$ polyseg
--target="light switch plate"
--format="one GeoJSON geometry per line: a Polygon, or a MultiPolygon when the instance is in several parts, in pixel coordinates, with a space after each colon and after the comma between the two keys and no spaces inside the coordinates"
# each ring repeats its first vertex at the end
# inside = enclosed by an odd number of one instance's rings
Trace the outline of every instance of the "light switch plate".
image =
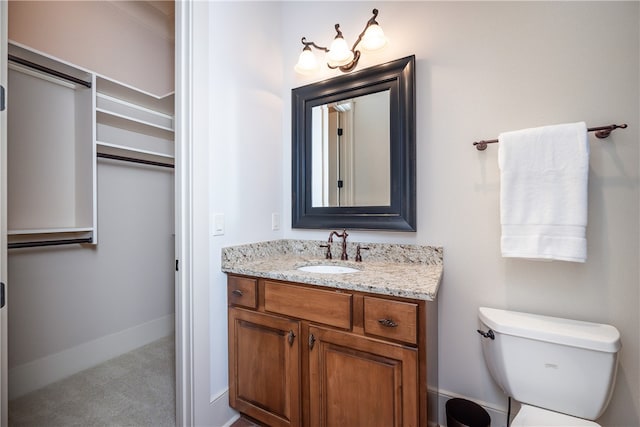
{"type": "Polygon", "coordinates": [[[272,230],[274,230],[275,231],[280,229],[280,214],[278,213],[272,213],[272,230]]]}
{"type": "Polygon", "coordinates": [[[224,235],[225,229],[225,223],[224,214],[220,213],[218,213],[213,215],[213,235],[215,236],[224,235]]]}

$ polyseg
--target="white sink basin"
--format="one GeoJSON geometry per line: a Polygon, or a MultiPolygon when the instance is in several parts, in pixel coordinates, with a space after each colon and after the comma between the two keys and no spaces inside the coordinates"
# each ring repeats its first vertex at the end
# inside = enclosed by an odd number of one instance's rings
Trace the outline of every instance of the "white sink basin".
{"type": "Polygon", "coordinates": [[[331,265],[313,265],[298,267],[297,270],[308,272],[316,273],[331,274],[335,274],[354,273],[362,270],[346,266],[336,265],[329,264],[331,265]]]}

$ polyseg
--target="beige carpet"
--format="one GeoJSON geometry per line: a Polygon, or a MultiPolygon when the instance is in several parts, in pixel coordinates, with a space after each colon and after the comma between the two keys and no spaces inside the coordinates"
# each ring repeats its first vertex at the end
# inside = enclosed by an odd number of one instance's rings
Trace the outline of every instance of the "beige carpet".
{"type": "Polygon", "coordinates": [[[113,426],[150,427],[175,426],[175,360],[174,337],[171,335],[126,354],[16,399],[9,402],[9,426],[49,427],[60,426],[104,427],[113,426]]]}

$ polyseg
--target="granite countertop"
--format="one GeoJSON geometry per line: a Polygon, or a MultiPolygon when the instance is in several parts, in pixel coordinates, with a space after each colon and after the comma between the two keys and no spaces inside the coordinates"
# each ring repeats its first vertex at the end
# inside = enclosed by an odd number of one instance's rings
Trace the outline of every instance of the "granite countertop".
{"type": "Polygon", "coordinates": [[[341,242],[334,242],[332,246],[333,261],[325,259],[325,248],[319,247],[327,241],[283,239],[222,248],[222,268],[223,272],[344,289],[432,301],[436,299],[438,289],[443,272],[443,249],[439,247],[414,245],[348,242],[347,247],[350,261],[340,261],[341,242]],[[313,273],[296,270],[300,266],[334,264],[357,268],[360,272],[336,274],[313,273]],[[354,262],[357,244],[370,249],[361,251],[363,262],[354,262]]]}

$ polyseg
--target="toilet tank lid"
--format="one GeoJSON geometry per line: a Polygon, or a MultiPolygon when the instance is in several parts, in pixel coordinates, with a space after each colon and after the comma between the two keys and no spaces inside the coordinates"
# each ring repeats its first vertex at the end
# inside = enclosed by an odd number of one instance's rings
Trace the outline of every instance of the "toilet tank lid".
{"type": "Polygon", "coordinates": [[[479,319],[495,332],[543,341],[611,353],[617,352],[621,347],[619,331],[615,327],[610,325],[560,318],[498,309],[483,307],[479,307],[479,319]]]}

